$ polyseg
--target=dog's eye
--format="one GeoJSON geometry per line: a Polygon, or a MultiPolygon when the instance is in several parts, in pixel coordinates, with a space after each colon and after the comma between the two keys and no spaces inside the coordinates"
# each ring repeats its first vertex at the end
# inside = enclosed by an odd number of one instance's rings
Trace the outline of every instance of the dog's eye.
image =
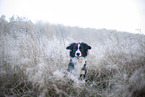
{"type": "Polygon", "coordinates": [[[75,48],[76,51],[77,47],[77,45],[75,48]]]}
{"type": "Polygon", "coordinates": [[[82,47],[78,48],[81,50],[82,50],[82,47]]]}

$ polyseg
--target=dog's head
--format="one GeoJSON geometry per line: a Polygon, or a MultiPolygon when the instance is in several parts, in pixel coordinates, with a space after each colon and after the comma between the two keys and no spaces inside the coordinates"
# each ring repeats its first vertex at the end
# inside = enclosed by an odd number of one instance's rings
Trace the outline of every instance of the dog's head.
{"type": "Polygon", "coordinates": [[[83,43],[73,43],[71,44],[67,47],[65,48],[68,50],[70,50],[70,57],[74,58],[75,56],[78,60],[80,57],[86,57],[88,53],[88,50],[91,49],[91,45],[90,47],[88,44],[81,42],[83,43]]]}

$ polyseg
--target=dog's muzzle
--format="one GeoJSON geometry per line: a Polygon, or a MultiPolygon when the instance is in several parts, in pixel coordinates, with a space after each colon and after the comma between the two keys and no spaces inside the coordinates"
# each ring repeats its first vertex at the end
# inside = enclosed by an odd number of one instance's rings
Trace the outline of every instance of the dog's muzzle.
{"type": "Polygon", "coordinates": [[[78,60],[81,56],[81,54],[80,53],[76,53],[76,57],[78,60]]]}

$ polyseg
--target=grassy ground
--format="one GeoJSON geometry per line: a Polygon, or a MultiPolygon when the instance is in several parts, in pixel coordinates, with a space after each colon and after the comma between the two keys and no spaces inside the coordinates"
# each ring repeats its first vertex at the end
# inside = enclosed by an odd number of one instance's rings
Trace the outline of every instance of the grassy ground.
{"type": "Polygon", "coordinates": [[[38,23],[34,24],[30,21],[19,18],[12,21],[8,22],[2,16],[0,19],[0,96],[14,96],[18,97],[22,96],[27,97],[37,97],[35,96],[46,97],[63,96],[67,97],[71,96],[76,97],[112,97],[144,97],[145,95],[145,35],[132,34],[124,32],[120,32],[101,29],[103,30],[87,29],[75,28],[53,25],[46,23],[38,23]],[[92,47],[92,50],[89,51],[88,62],[87,66],[88,68],[87,80],[86,84],[81,81],[76,79],[72,79],[68,73],[67,75],[67,65],[69,61],[68,53],[69,52],[65,50],[65,46],[74,41],[81,41],[89,43],[92,47]],[[62,43],[62,37],[60,33],[60,28],[64,36],[65,44],[62,43]],[[82,40],[79,36],[82,35],[82,40]]]}

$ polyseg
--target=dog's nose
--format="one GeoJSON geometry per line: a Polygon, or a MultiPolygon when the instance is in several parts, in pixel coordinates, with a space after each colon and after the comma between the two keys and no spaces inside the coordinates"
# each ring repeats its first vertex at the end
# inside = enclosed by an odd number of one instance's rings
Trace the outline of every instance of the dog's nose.
{"type": "Polygon", "coordinates": [[[81,53],[77,53],[77,56],[81,55],[79,54],[81,53]]]}

